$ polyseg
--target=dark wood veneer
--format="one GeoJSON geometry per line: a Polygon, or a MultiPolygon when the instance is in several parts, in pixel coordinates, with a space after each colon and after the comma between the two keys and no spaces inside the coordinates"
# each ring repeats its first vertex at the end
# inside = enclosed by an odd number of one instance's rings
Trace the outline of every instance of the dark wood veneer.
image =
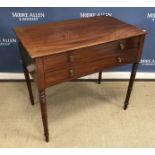
{"type": "Polygon", "coordinates": [[[100,16],[102,17],[96,17],[85,19],[78,19],[60,22],[43,24],[31,26],[28,26],[16,27],[15,30],[16,33],[18,38],[22,43],[32,58],[40,57],[42,56],[51,55],[68,51],[81,48],[97,45],[114,41],[133,37],[143,35],[145,34],[145,32],[138,28],[134,26],[128,24],[124,22],[118,20],[112,17],[100,16]]]}

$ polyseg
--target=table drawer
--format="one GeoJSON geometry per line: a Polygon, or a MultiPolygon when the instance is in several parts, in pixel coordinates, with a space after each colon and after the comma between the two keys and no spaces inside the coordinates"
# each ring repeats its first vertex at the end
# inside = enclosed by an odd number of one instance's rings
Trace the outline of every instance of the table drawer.
{"type": "Polygon", "coordinates": [[[94,61],[87,63],[82,63],[78,65],[77,64],[74,68],[75,72],[75,76],[80,77],[80,76],[84,76],[88,74],[94,73],[100,71],[102,71],[102,69],[110,69],[110,68],[119,66],[124,65],[135,62],[136,60],[136,53],[137,49],[134,49],[126,51],[126,53],[120,54],[117,55],[104,57],[103,59],[100,59],[96,61],[94,61]]]}
{"type": "Polygon", "coordinates": [[[138,47],[139,43],[139,37],[133,37],[135,38],[131,38],[124,40],[120,40],[104,44],[88,47],[70,51],[68,52],[63,53],[50,56],[44,58],[44,62],[45,72],[52,71],[56,70],[62,67],[67,67],[73,64],[77,64],[87,62],[96,61],[105,57],[106,56],[111,56],[119,54],[124,53],[129,49],[133,49],[138,47]]]}
{"type": "Polygon", "coordinates": [[[45,84],[47,88],[48,86],[56,84],[60,82],[66,81],[70,79],[71,79],[70,73],[71,67],[70,69],[68,68],[62,68],[59,70],[47,72],[45,72],[45,84]]]}
{"type": "Polygon", "coordinates": [[[45,85],[48,86],[58,83],[81,77],[82,76],[100,71],[105,68],[117,67],[118,66],[123,65],[137,61],[136,60],[136,54],[137,48],[130,50],[128,50],[124,53],[109,56],[105,56],[104,58],[99,59],[95,61],[83,62],[84,63],[74,64],[67,67],[64,66],[60,68],[57,70],[45,72],[45,85]]]}

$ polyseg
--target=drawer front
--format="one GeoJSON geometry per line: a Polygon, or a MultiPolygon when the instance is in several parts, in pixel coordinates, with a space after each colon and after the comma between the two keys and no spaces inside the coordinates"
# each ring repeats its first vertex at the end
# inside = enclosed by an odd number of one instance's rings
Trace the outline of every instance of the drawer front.
{"type": "Polygon", "coordinates": [[[83,76],[100,71],[103,69],[105,69],[118,66],[127,64],[136,61],[136,54],[137,48],[130,50],[125,50],[127,51],[120,54],[118,53],[115,55],[105,56],[104,58],[93,61],[85,62],[77,64],[74,64],[67,67],[63,66],[65,67],[60,68],[57,70],[45,72],[45,83],[47,87],[54,84],[70,80],[78,78],[82,76],[83,76]]]}
{"type": "Polygon", "coordinates": [[[77,50],[79,51],[74,50],[73,53],[74,63],[77,64],[88,62],[96,61],[99,60],[103,59],[108,56],[117,56],[127,52],[128,50],[132,50],[138,47],[139,39],[139,38],[135,37],[137,38],[133,38],[125,40],[121,40],[109,43],[99,45],[91,47],[84,48],[77,50]]]}
{"type": "Polygon", "coordinates": [[[45,72],[45,84],[47,88],[48,86],[56,84],[61,82],[66,81],[70,79],[71,79],[71,77],[69,73],[70,69],[68,68],[62,68],[59,70],[57,70],[49,72],[45,72]]]}
{"type": "Polygon", "coordinates": [[[105,57],[102,59],[95,61],[93,61],[89,63],[85,63],[77,65],[74,67],[75,73],[75,77],[85,76],[85,75],[97,72],[102,70],[103,69],[110,69],[110,68],[119,66],[124,65],[135,62],[136,60],[136,53],[137,49],[132,49],[134,50],[130,50],[126,51],[126,53],[119,54],[114,56],[109,56],[105,57]]]}
{"type": "Polygon", "coordinates": [[[58,54],[51,56],[45,57],[44,60],[45,72],[47,72],[57,70],[63,67],[68,67],[72,65],[76,65],[82,63],[90,62],[100,60],[98,59],[102,59],[107,56],[115,56],[115,55],[124,53],[130,49],[132,50],[133,49],[137,48],[139,44],[139,38],[137,37],[133,37],[135,38],[130,38],[125,40],[121,40],[104,44],[88,47],[75,50],[74,50],[60,54],[58,54]]]}

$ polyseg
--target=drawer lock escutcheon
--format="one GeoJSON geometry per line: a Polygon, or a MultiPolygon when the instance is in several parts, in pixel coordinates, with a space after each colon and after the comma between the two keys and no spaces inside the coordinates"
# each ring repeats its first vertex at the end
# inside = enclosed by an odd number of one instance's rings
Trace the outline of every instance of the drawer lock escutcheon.
{"type": "Polygon", "coordinates": [[[75,70],[71,69],[69,71],[70,76],[73,77],[74,77],[74,71],[75,70]]]}
{"type": "Polygon", "coordinates": [[[121,50],[123,51],[125,48],[124,44],[122,43],[119,44],[121,50]]]}
{"type": "Polygon", "coordinates": [[[69,54],[68,56],[68,60],[70,63],[74,62],[74,58],[73,55],[69,54]]]}
{"type": "Polygon", "coordinates": [[[118,63],[122,63],[122,58],[121,57],[117,57],[117,61],[118,63]]]}

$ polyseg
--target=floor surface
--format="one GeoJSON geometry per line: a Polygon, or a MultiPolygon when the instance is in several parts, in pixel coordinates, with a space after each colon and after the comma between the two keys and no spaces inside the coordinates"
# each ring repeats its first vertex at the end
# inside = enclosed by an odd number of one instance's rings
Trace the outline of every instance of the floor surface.
{"type": "Polygon", "coordinates": [[[26,84],[23,82],[0,82],[0,147],[75,147],[155,147],[155,82],[135,82],[134,88],[131,96],[129,108],[125,111],[123,109],[123,104],[127,88],[128,82],[103,82],[100,85],[94,82],[70,82],[51,87],[47,89],[48,114],[49,124],[50,142],[48,143],[44,142],[43,130],[37,93],[35,86],[33,84],[33,89],[35,96],[35,105],[31,106],[28,95],[26,84]]]}

